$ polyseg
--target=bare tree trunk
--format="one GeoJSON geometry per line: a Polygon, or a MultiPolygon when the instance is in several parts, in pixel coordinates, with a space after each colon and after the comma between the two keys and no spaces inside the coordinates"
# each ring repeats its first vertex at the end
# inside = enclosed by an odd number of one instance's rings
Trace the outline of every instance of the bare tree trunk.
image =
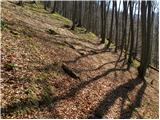
{"type": "Polygon", "coordinates": [[[81,20],[82,22],[81,18],[82,19],[81,15],[82,17],[82,1],[78,1],[79,3],[79,10],[78,17],[79,15],[78,23],[77,27],[81,27],[82,25],[81,20]]]}
{"type": "Polygon", "coordinates": [[[151,52],[151,47],[150,36],[151,28],[150,30],[151,16],[151,1],[147,1],[147,3],[146,5],[146,1],[142,1],[141,4],[141,26],[143,31],[142,32],[142,47],[141,56],[140,67],[138,69],[138,74],[139,72],[138,77],[139,77],[143,79],[144,79],[144,75],[145,77],[147,66],[148,68],[150,57],[149,59],[151,52]],[[147,6],[148,6],[148,14],[147,18],[148,18],[146,21],[146,19],[147,6]],[[146,27],[146,22],[147,21],[147,25],[146,27]]]}
{"type": "Polygon", "coordinates": [[[101,43],[105,43],[106,27],[106,5],[105,1],[101,1],[101,39],[102,37],[101,43]]]}
{"type": "MultiPolygon", "coordinates": [[[[154,20],[154,12],[152,7],[152,10],[151,15],[152,13],[151,17],[152,15],[151,21],[151,25],[150,23],[151,29],[151,38],[149,39],[153,40],[154,39],[153,36],[153,32],[154,20]]],[[[150,58],[150,60],[149,64],[152,64],[152,56],[148,57],[150,58]]],[[[153,43],[156,43],[154,42],[150,42],[152,43],[151,47],[151,51],[152,55],[153,53],[152,47],[153,43]]],[[[151,55],[151,54],[150,53],[150,55],[151,55]]]]}
{"type": "Polygon", "coordinates": [[[128,40],[126,37],[126,41],[124,47],[125,45],[125,61],[127,59],[128,51],[131,37],[131,27],[129,25],[129,27],[128,40]]]}
{"type": "Polygon", "coordinates": [[[130,7],[130,21],[131,35],[131,39],[130,48],[128,61],[127,66],[128,71],[130,68],[131,62],[132,64],[132,57],[133,55],[132,51],[133,53],[134,43],[134,30],[133,17],[133,12],[134,4],[131,0],[129,3],[130,7]]]}
{"type": "Polygon", "coordinates": [[[49,8],[51,4],[51,1],[44,1],[44,8],[46,11],[48,7],[49,8]]]}
{"type": "Polygon", "coordinates": [[[116,63],[115,64],[115,69],[122,55],[124,46],[124,42],[126,41],[126,34],[127,20],[128,12],[127,1],[123,1],[123,10],[122,23],[122,33],[121,46],[121,51],[118,59],[116,63]]]}
{"type": "Polygon", "coordinates": [[[157,68],[159,67],[159,39],[158,36],[159,36],[159,19],[158,22],[156,23],[156,25],[155,25],[155,36],[154,36],[155,38],[154,39],[155,39],[155,46],[154,47],[155,49],[154,48],[155,56],[154,56],[154,64],[155,64],[155,66],[157,68]],[[155,36],[156,36],[156,37],[155,36]]]}
{"type": "Polygon", "coordinates": [[[88,30],[91,31],[92,19],[92,1],[89,1],[89,9],[88,22],[88,30]]]}
{"type": "Polygon", "coordinates": [[[106,26],[106,36],[108,36],[108,17],[109,9],[111,1],[108,1],[106,14],[106,21],[107,19],[106,26]]]}
{"type": "Polygon", "coordinates": [[[138,38],[139,32],[139,18],[140,6],[140,1],[138,7],[138,12],[137,25],[137,33],[136,38],[135,51],[135,59],[137,57],[138,45],[138,40],[139,36],[138,38]]]}
{"type": "Polygon", "coordinates": [[[114,0],[115,4],[115,12],[116,26],[116,32],[115,45],[115,52],[117,52],[118,40],[118,15],[117,6],[117,2],[115,1],[114,0]]]}
{"type": "Polygon", "coordinates": [[[73,1],[73,11],[72,20],[73,24],[71,28],[71,30],[74,30],[75,29],[76,19],[77,7],[77,1],[73,1]]]}
{"type": "Polygon", "coordinates": [[[51,13],[55,13],[56,11],[56,9],[57,1],[54,1],[53,9],[52,9],[51,13]]]}
{"type": "Polygon", "coordinates": [[[111,21],[110,32],[109,37],[109,41],[107,45],[107,50],[109,48],[112,41],[112,36],[113,26],[114,16],[113,18],[114,14],[114,10],[115,2],[113,2],[112,14],[111,21]]]}

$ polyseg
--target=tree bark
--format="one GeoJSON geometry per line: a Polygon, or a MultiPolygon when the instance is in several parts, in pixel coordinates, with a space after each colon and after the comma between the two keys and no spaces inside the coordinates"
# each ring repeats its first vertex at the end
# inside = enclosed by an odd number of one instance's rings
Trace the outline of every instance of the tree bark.
{"type": "Polygon", "coordinates": [[[114,0],[115,4],[115,12],[116,26],[116,32],[115,45],[115,52],[117,52],[118,40],[118,15],[117,6],[117,2],[115,1],[114,0]]]}
{"type": "Polygon", "coordinates": [[[128,61],[127,68],[129,71],[130,67],[130,66],[132,62],[132,58],[133,54],[132,51],[133,53],[134,43],[134,26],[133,21],[134,23],[133,18],[133,11],[134,5],[133,1],[131,1],[129,2],[130,8],[130,24],[131,32],[130,30],[131,34],[131,39],[130,48],[128,61]]]}
{"type": "Polygon", "coordinates": [[[76,19],[77,7],[77,2],[75,1],[73,1],[73,9],[72,20],[73,24],[71,28],[71,30],[74,30],[75,29],[76,19]]]}
{"type": "Polygon", "coordinates": [[[138,38],[139,34],[139,18],[140,6],[140,1],[138,7],[138,12],[137,25],[137,31],[136,38],[135,51],[135,59],[137,57],[138,45],[138,40],[139,36],[138,38]]]}
{"type": "Polygon", "coordinates": [[[52,9],[51,13],[55,13],[56,11],[56,9],[57,1],[54,1],[53,9],[52,9]]]}
{"type": "Polygon", "coordinates": [[[146,5],[146,1],[142,1],[141,4],[141,19],[142,35],[142,47],[141,56],[140,67],[138,69],[138,74],[139,72],[138,77],[139,77],[143,79],[144,79],[144,75],[145,77],[147,66],[148,68],[150,57],[149,59],[151,52],[151,47],[150,36],[151,28],[150,30],[151,16],[151,1],[147,1],[147,3],[146,5]],[[146,17],[147,7],[148,5],[148,15],[146,19],[146,17]],[[147,22],[147,26],[146,24],[147,22]]]}
{"type": "Polygon", "coordinates": [[[82,25],[82,21],[81,23],[82,19],[82,16],[81,18],[82,14],[82,1],[79,1],[79,10],[78,17],[79,15],[78,23],[77,27],[81,27],[82,25]]]}
{"type": "Polygon", "coordinates": [[[115,2],[113,2],[112,14],[111,21],[110,30],[108,42],[107,46],[107,50],[109,48],[112,41],[112,36],[113,26],[114,16],[113,18],[114,14],[114,10],[115,2]]]}
{"type": "Polygon", "coordinates": [[[106,5],[105,1],[101,1],[101,40],[102,38],[101,43],[105,43],[106,27],[106,5]]]}

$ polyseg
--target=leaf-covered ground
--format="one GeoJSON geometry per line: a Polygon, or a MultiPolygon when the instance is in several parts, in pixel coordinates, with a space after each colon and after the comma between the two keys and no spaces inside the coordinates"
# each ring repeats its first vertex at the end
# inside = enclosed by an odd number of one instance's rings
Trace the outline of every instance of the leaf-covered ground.
{"type": "Polygon", "coordinates": [[[123,56],[115,70],[115,63],[119,55],[113,52],[109,52],[104,49],[104,46],[99,44],[99,40],[93,33],[84,33],[84,28],[76,28],[75,32],[65,28],[65,25],[71,25],[71,21],[57,14],[50,14],[43,10],[42,6],[30,5],[26,4],[24,7],[16,6],[15,4],[7,2],[2,2],[2,14],[1,27],[2,33],[1,40],[2,44],[1,49],[1,72],[2,80],[1,84],[2,88],[1,91],[2,95],[1,106],[1,113],[2,118],[159,118],[158,105],[159,98],[158,95],[158,72],[151,69],[147,72],[146,82],[136,78],[137,72],[136,68],[132,67],[130,71],[125,70],[125,64],[122,68],[123,63],[123,56]],[[78,75],[79,79],[75,79],[66,74],[61,67],[64,63],[78,75]]]}

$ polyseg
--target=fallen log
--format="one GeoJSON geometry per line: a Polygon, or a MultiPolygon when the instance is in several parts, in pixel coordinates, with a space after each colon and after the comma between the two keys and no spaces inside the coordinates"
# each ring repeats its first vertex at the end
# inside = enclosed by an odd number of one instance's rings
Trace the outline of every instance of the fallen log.
{"type": "Polygon", "coordinates": [[[75,79],[80,79],[78,75],[70,68],[65,64],[63,62],[62,67],[62,68],[66,74],[67,74],[71,77],[75,79]]]}

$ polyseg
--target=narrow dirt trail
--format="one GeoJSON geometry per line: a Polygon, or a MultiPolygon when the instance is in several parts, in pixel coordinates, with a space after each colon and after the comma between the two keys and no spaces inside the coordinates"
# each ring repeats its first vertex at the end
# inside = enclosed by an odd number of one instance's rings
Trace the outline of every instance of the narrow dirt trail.
{"type": "MultiPolygon", "coordinates": [[[[112,52],[108,52],[103,49],[104,46],[99,44],[98,38],[92,39],[82,39],[78,34],[74,34],[74,32],[64,28],[62,22],[52,18],[44,11],[39,12],[28,9],[28,7],[21,7],[5,1],[2,5],[2,19],[6,22],[7,26],[2,31],[2,76],[3,80],[2,85],[2,94],[3,92],[1,107],[2,105],[2,118],[75,118],[73,119],[80,118],[158,118],[158,90],[157,86],[158,76],[158,72],[152,70],[153,74],[148,77],[146,82],[136,78],[137,74],[136,68],[132,67],[130,71],[126,71],[125,67],[114,69],[115,63],[119,55],[112,52]],[[60,66],[64,63],[78,75],[80,79],[75,79],[66,74],[60,66]],[[7,71],[4,65],[9,63],[14,63],[17,67],[11,71],[7,71]],[[48,29],[56,31],[56,35],[48,34],[48,29]],[[151,86],[150,82],[154,79],[155,82],[151,86]]],[[[119,65],[123,63],[122,59],[119,65]]]]}

